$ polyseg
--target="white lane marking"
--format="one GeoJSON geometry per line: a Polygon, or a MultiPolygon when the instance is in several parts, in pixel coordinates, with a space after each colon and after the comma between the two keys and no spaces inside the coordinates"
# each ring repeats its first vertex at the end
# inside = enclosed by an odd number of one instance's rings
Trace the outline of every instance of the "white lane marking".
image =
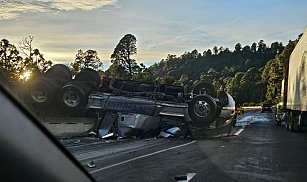
{"type": "Polygon", "coordinates": [[[245,130],[242,128],[240,129],[233,135],[237,136],[242,132],[245,130]]]}
{"type": "Polygon", "coordinates": [[[187,182],[191,180],[196,174],[197,173],[188,173],[187,176],[187,182]]]}
{"type": "Polygon", "coordinates": [[[197,174],[195,173],[187,173],[186,177],[187,175],[187,180],[180,180],[176,182],[188,182],[197,174]]]}
{"type": "Polygon", "coordinates": [[[183,147],[194,143],[196,142],[194,139],[194,141],[180,145],[165,149],[159,151],[144,155],[137,157],[127,160],[108,166],[95,170],[89,172],[90,174],[94,173],[107,169],[117,166],[133,161],[143,158],[158,154],[164,152],[178,148],[183,147]]]}

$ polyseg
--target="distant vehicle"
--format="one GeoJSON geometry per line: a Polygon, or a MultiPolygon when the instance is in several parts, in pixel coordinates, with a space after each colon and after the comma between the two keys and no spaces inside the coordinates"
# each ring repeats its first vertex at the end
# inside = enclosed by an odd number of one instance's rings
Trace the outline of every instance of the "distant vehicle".
{"type": "Polygon", "coordinates": [[[286,129],[292,132],[302,130],[307,124],[307,74],[306,70],[307,58],[307,29],[306,29],[290,56],[289,65],[285,64],[284,71],[284,78],[282,82],[281,97],[281,102],[277,105],[276,120],[276,124],[280,126],[282,122],[286,122],[286,129]]]}
{"type": "Polygon", "coordinates": [[[265,104],[264,104],[261,106],[262,110],[261,111],[262,113],[267,111],[268,112],[272,113],[272,105],[267,103],[265,104]]]}

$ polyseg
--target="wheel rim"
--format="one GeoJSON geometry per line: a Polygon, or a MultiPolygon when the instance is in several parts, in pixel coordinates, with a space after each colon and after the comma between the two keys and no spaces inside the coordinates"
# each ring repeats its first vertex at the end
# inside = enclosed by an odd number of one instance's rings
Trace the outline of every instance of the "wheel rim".
{"type": "Polygon", "coordinates": [[[201,95],[209,95],[207,90],[204,88],[199,89],[196,93],[196,94],[201,95]]]}
{"type": "Polygon", "coordinates": [[[42,103],[46,101],[47,99],[47,93],[45,91],[38,89],[40,90],[36,90],[32,92],[31,93],[31,97],[35,102],[42,103]]]}
{"type": "Polygon", "coordinates": [[[206,117],[210,112],[210,107],[208,103],[204,101],[197,101],[194,106],[194,110],[197,116],[202,117],[206,117]]]}
{"type": "Polygon", "coordinates": [[[75,107],[79,105],[80,101],[80,97],[76,93],[71,91],[66,91],[68,92],[65,92],[63,96],[63,100],[66,105],[70,107],[75,107]]]}

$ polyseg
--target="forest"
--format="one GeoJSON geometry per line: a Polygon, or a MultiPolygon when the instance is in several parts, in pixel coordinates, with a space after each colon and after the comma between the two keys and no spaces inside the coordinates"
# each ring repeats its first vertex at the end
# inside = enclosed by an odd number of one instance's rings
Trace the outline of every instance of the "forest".
{"type": "MultiPolygon", "coordinates": [[[[101,77],[112,77],[120,79],[129,79],[147,82],[156,82],[162,84],[170,84],[183,86],[187,95],[189,93],[193,85],[203,80],[209,81],[213,83],[217,89],[222,89],[230,93],[234,98],[237,105],[247,106],[248,105],[258,105],[265,102],[276,104],[280,98],[281,82],[283,78],[283,73],[284,65],[288,63],[290,55],[302,34],[295,40],[291,40],[285,45],[281,42],[273,42],[268,46],[263,39],[257,43],[255,42],[250,45],[235,44],[233,50],[229,48],[221,46],[215,46],[211,49],[200,52],[197,50],[188,51],[180,55],[176,55],[168,54],[166,58],[159,61],[148,67],[134,59],[133,56],[137,54],[136,37],[131,34],[126,34],[115,47],[113,53],[110,57],[111,66],[105,71],[102,70],[103,63],[94,49],[86,50],[77,50],[75,58],[71,63],[67,64],[74,74],[76,74],[85,68],[91,68],[99,71],[101,77]]],[[[46,60],[38,48],[33,47],[34,36],[28,36],[21,39],[20,45],[14,45],[4,38],[0,40],[0,71],[6,75],[9,79],[10,84],[17,87],[21,85],[25,85],[32,80],[40,76],[53,64],[51,60],[46,60]]]]}

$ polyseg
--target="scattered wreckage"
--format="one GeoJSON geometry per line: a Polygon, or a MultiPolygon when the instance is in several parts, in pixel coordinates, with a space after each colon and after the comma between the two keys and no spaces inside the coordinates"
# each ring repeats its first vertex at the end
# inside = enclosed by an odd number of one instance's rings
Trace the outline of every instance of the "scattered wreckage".
{"type": "Polygon", "coordinates": [[[106,78],[100,79],[99,74],[93,70],[88,68],[83,70],[72,79],[70,71],[63,65],[55,65],[42,77],[32,82],[23,97],[26,99],[26,103],[30,103],[35,112],[57,115],[91,117],[97,117],[97,122],[95,126],[91,131],[102,137],[112,132],[117,137],[124,137],[139,136],[144,137],[149,136],[176,137],[180,136],[185,137],[191,134],[195,137],[202,136],[204,137],[226,133],[230,133],[232,125],[232,119],[235,113],[235,103],[231,95],[222,90],[217,91],[211,83],[204,81],[195,85],[190,94],[186,94],[183,87],[171,85],[106,78]]]}

